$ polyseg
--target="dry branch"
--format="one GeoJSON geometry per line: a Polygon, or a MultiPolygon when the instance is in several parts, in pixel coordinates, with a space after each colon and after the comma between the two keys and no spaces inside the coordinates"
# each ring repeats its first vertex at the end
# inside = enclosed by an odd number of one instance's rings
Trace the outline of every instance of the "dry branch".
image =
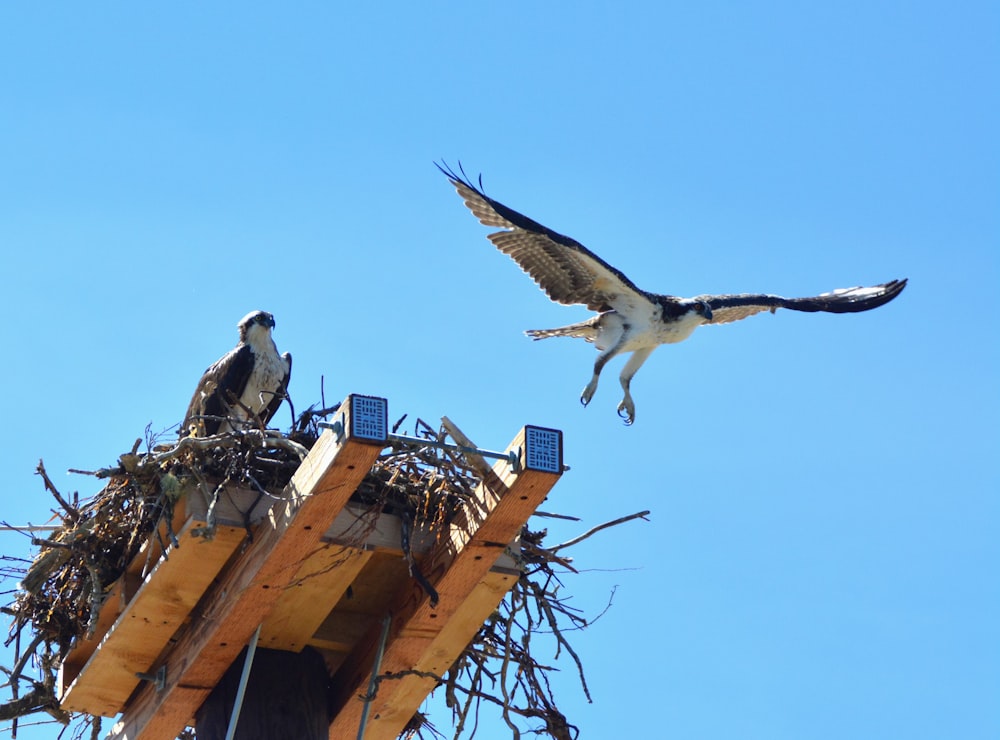
{"type": "Polygon", "coordinates": [[[614,526],[639,518],[649,521],[645,518],[650,514],[650,511],[646,510],[627,516],[623,517],[601,524],[574,538],[551,548],[549,552],[554,553],[559,550],[576,544],[591,536],[601,530],[614,526]]]}

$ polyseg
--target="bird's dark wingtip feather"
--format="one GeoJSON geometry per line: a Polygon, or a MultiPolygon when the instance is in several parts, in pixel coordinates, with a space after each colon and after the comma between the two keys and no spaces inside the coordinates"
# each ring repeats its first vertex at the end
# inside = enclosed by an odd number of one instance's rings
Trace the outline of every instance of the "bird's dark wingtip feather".
{"type": "Polygon", "coordinates": [[[436,168],[451,180],[455,180],[459,179],[455,172],[447,162],[443,160],[433,162],[436,168]]]}
{"type": "Polygon", "coordinates": [[[458,172],[443,160],[440,162],[434,162],[435,166],[455,185],[461,184],[471,189],[481,195],[486,196],[483,192],[482,175],[480,174],[478,178],[479,185],[478,189],[472,182],[471,179],[465,172],[460,159],[457,166],[458,172]]]}
{"type": "Polygon", "coordinates": [[[903,278],[890,281],[880,286],[884,288],[883,299],[883,303],[886,303],[892,300],[900,294],[907,285],[908,281],[908,278],[903,278]]]}
{"type": "Polygon", "coordinates": [[[868,289],[860,288],[847,291],[846,295],[840,296],[835,292],[827,302],[825,306],[819,309],[837,313],[850,313],[870,310],[884,305],[895,299],[907,285],[907,278],[887,282],[868,289]],[[859,295],[860,292],[867,295],[859,295]]]}

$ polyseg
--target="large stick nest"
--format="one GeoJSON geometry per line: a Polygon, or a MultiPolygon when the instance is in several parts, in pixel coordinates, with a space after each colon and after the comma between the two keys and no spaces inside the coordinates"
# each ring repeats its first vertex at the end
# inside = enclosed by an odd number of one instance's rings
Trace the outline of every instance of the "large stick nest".
{"type": "MultiPolygon", "coordinates": [[[[2,610],[13,618],[6,644],[16,643],[15,666],[3,668],[12,699],[0,706],[0,721],[44,711],[66,725],[72,718],[60,708],[55,693],[55,676],[61,661],[79,639],[91,637],[103,599],[152,537],[165,549],[174,537],[173,509],[183,491],[197,491],[207,499],[210,516],[204,535],[211,536],[211,506],[224,486],[234,484],[257,491],[261,497],[278,497],[321,432],[317,422],[337,409],[309,410],[302,414],[288,434],[258,429],[231,432],[211,438],[185,438],[167,445],[147,435],[145,453],[138,453],[142,439],[111,468],[86,472],[108,482],[89,502],[63,496],[53,485],[40,461],[37,472],[58,504],[58,527],[47,539],[31,538],[39,552],[26,568],[8,567],[0,570],[0,577],[21,577],[13,602],[2,610]],[[29,659],[34,662],[38,679],[24,675],[29,659]]],[[[575,663],[589,701],[581,662],[564,636],[565,628],[583,628],[589,620],[568,606],[560,594],[559,574],[574,570],[558,551],[574,541],[547,549],[541,544],[546,532],[524,528],[521,539],[522,577],[445,676],[435,676],[453,712],[454,737],[475,736],[480,706],[496,706],[516,738],[520,732],[516,719],[534,724],[530,731],[565,740],[578,733],[557,708],[547,675],[555,668],[537,660],[529,649],[533,633],[554,634],[556,656],[566,651],[575,663]]],[[[452,450],[407,444],[387,447],[351,499],[402,517],[405,533],[415,526],[442,532],[481,481],[476,465],[452,450]]],[[[406,737],[443,736],[419,713],[402,734],[406,737]]],[[[99,736],[100,718],[82,716],[73,725],[73,737],[99,736]]],[[[449,433],[417,420],[413,436],[442,443],[449,433]]],[[[435,600],[433,587],[423,578],[404,541],[411,573],[435,600]]]]}

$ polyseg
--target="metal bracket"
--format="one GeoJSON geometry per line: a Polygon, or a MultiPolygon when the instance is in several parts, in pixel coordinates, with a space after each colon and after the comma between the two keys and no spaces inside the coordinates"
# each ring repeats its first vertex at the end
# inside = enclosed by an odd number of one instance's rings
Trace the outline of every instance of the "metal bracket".
{"type": "Polygon", "coordinates": [[[139,679],[153,683],[155,688],[158,692],[163,690],[166,684],[167,668],[166,664],[164,664],[153,673],[148,673],[138,672],[135,674],[139,679]]]}
{"type": "Polygon", "coordinates": [[[562,431],[529,425],[525,427],[525,442],[526,446],[525,467],[532,470],[561,474],[564,470],[562,450],[562,431]]]}
{"type": "Polygon", "coordinates": [[[331,430],[338,442],[342,441],[345,435],[344,412],[339,412],[336,419],[332,422],[328,421],[318,421],[318,427],[331,430]]]}
{"type": "Polygon", "coordinates": [[[339,444],[349,435],[354,439],[366,442],[385,442],[387,429],[387,401],[380,397],[351,394],[335,414],[333,421],[318,421],[318,427],[332,430],[339,444]],[[348,417],[345,413],[349,413],[350,429],[348,429],[348,417]]]}

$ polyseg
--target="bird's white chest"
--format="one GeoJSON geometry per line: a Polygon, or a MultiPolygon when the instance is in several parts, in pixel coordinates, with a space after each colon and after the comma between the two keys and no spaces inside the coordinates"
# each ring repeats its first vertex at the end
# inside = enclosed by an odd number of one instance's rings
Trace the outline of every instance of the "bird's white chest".
{"type": "Polygon", "coordinates": [[[703,316],[692,312],[676,320],[663,321],[659,307],[650,305],[631,312],[627,318],[616,312],[610,312],[601,316],[598,336],[595,342],[597,349],[604,350],[614,346],[624,337],[624,343],[621,350],[625,352],[646,349],[652,349],[662,344],[677,343],[689,337],[696,328],[704,322],[703,316]]]}
{"type": "Polygon", "coordinates": [[[698,327],[704,323],[704,318],[701,314],[690,312],[678,319],[665,322],[658,319],[652,322],[651,331],[656,336],[656,345],[680,342],[688,338],[698,327]]]}
{"type": "Polygon", "coordinates": [[[289,369],[286,363],[278,353],[273,341],[257,345],[251,344],[251,349],[254,353],[255,357],[253,368],[243,393],[240,399],[241,403],[258,414],[269,404],[280,387],[289,369]]]}

